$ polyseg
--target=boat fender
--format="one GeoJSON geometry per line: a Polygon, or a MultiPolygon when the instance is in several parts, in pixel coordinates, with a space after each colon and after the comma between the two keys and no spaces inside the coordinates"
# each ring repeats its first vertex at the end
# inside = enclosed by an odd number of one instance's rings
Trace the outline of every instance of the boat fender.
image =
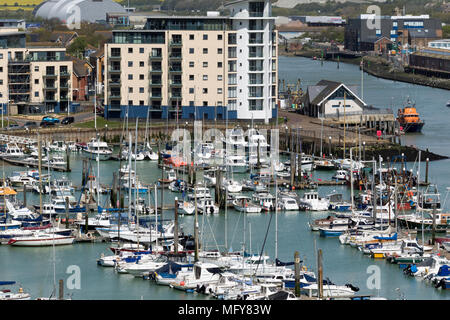
{"type": "Polygon", "coordinates": [[[302,271],[307,271],[308,270],[306,266],[302,266],[302,271]]]}

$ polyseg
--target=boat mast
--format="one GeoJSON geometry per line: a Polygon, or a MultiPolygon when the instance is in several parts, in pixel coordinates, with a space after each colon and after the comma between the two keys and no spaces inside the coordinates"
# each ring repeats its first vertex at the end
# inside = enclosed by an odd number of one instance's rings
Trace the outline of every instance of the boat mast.
{"type": "Polygon", "coordinates": [[[100,158],[100,144],[99,135],[97,132],[97,159],[96,157],[97,165],[97,170],[98,174],[97,179],[97,212],[100,205],[100,158]]]}
{"type": "MultiPolygon", "coordinates": [[[[155,229],[156,241],[156,249],[158,246],[158,233],[157,235],[158,227],[158,221],[157,204],[157,185],[155,182],[155,193],[154,197],[155,201],[155,225],[156,231],[155,229]]],[[[151,231],[150,232],[151,234],[151,231]]]]}
{"type": "Polygon", "coordinates": [[[136,166],[137,158],[137,145],[138,141],[137,137],[138,129],[138,120],[139,118],[137,116],[136,120],[135,139],[135,157],[134,161],[135,181],[135,188],[134,193],[135,191],[134,204],[134,211],[136,218],[136,222],[137,226],[136,231],[137,229],[137,248],[139,251],[139,220],[137,208],[138,187],[137,180],[137,164],[136,166]]]}
{"type": "MultiPolygon", "coordinates": [[[[131,219],[131,170],[132,166],[131,159],[131,146],[132,140],[131,133],[129,133],[129,139],[128,158],[128,174],[129,172],[128,179],[128,221],[132,220],[131,219]]],[[[134,174],[134,180],[136,184],[136,171],[134,174]]]]}

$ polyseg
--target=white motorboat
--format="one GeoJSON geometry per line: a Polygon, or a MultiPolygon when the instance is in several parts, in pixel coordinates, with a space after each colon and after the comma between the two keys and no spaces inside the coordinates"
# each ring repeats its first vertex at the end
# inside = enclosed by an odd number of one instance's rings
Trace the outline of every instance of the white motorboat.
{"type": "Polygon", "coordinates": [[[300,205],[308,206],[307,207],[308,209],[312,211],[327,211],[329,207],[329,201],[325,198],[320,198],[317,192],[306,192],[302,198],[300,198],[300,205]]]}
{"type": "Polygon", "coordinates": [[[294,198],[284,197],[282,197],[279,201],[279,205],[281,210],[290,211],[297,211],[299,210],[299,206],[297,202],[294,198]]]}
{"type": "Polygon", "coordinates": [[[19,160],[25,158],[26,155],[24,153],[21,148],[18,147],[17,144],[9,143],[5,145],[7,146],[1,146],[0,149],[0,158],[17,159],[19,160]]]}
{"type": "Polygon", "coordinates": [[[197,200],[197,203],[198,211],[203,214],[218,214],[219,212],[219,208],[216,204],[215,206],[213,199],[209,198],[201,198],[197,200]]]}
{"type": "Polygon", "coordinates": [[[217,265],[213,264],[200,262],[196,262],[194,265],[192,270],[181,272],[177,272],[177,276],[171,281],[170,286],[172,288],[184,291],[192,290],[203,285],[210,284],[218,282],[221,276],[221,269],[217,265]]]}
{"type": "Polygon", "coordinates": [[[337,170],[335,174],[332,177],[332,179],[337,180],[347,180],[347,176],[348,174],[346,170],[337,170]]]}
{"type": "Polygon", "coordinates": [[[106,142],[96,140],[95,138],[92,138],[90,142],[87,145],[86,149],[83,149],[83,152],[90,158],[94,160],[98,157],[100,161],[109,160],[112,154],[112,150],[111,150],[106,142]]]}
{"type": "Polygon", "coordinates": [[[246,161],[244,156],[238,155],[227,155],[226,158],[225,164],[232,172],[241,173],[247,172],[248,166],[247,161],[246,161]]]}
{"type": "Polygon", "coordinates": [[[265,192],[261,192],[263,193],[254,193],[252,196],[252,200],[256,203],[261,206],[263,211],[275,211],[275,197],[269,193],[265,192]]]}
{"type": "Polygon", "coordinates": [[[248,213],[260,213],[262,209],[259,205],[252,203],[251,198],[246,196],[236,196],[235,200],[233,201],[233,205],[236,210],[241,212],[248,213]]]}
{"type": "Polygon", "coordinates": [[[194,199],[200,200],[198,199],[208,198],[208,199],[212,197],[211,194],[210,190],[208,188],[200,186],[195,186],[197,187],[192,188],[188,191],[192,192],[188,194],[188,199],[192,201],[196,200],[194,199]]]}
{"type": "MultiPolygon", "coordinates": [[[[30,294],[23,291],[23,288],[20,287],[17,292],[12,292],[11,289],[1,289],[0,292],[0,301],[9,300],[30,300],[31,298],[30,294]]],[[[3,286],[11,286],[17,283],[14,281],[0,281],[0,285],[3,286]]]]}
{"type": "Polygon", "coordinates": [[[195,205],[191,202],[187,201],[179,201],[178,204],[178,208],[182,211],[179,213],[184,214],[190,215],[194,214],[195,209],[195,205]]]}

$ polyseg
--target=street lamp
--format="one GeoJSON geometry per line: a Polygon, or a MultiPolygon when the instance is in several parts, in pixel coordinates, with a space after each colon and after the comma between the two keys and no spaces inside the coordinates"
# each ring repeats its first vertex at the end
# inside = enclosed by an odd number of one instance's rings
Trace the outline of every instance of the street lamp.
{"type": "Polygon", "coordinates": [[[363,141],[363,158],[365,162],[365,147],[366,143],[367,142],[363,141]]]}
{"type": "Polygon", "coordinates": [[[332,138],[333,137],[329,136],[329,151],[330,159],[332,155],[331,150],[331,140],[332,138]]]}

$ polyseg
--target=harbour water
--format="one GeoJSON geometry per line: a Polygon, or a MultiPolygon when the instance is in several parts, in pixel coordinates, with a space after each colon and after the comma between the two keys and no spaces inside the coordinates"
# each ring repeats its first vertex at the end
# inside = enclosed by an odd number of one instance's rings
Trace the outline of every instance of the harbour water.
{"type": "MultiPolygon", "coordinates": [[[[328,213],[295,212],[279,213],[276,220],[274,214],[244,214],[228,208],[226,218],[224,214],[199,217],[203,248],[225,250],[225,222],[227,226],[227,239],[228,249],[241,250],[245,235],[246,251],[260,253],[267,229],[268,231],[264,252],[274,258],[275,252],[275,226],[278,225],[278,258],[283,261],[293,261],[294,252],[298,251],[305,266],[316,270],[316,253],[319,248],[323,251],[324,276],[337,284],[353,284],[361,289],[358,293],[384,297],[390,299],[450,299],[450,292],[436,289],[429,284],[404,275],[397,265],[381,260],[372,259],[353,248],[341,245],[336,238],[320,238],[318,233],[312,233],[307,225],[311,220],[326,217],[328,213]],[[380,287],[375,289],[369,286],[372,273],[368,273],[369,266],[378,266],[380,271],[380,287]]],[[[102,253],[110,254],[108,243],[82,243],[70,246],[31,248],[0,246],[0,260],[1,280],[17,280],[34,298],[51,295],[54,281],[66,280],[65,292],[71,294],[73,299],[156,299],[204,299],[205,296],[181,292],[124,274],[118,274],[111,268],[97,267],[96,261],[102,253]],[[73,270],[80,270],[80,286],[76,288],[73,270]]],[[[416,145],[437,153],[450,156],[449,126],[445,121],[450,110],[444,106],[450,95],[447,91],[378,79],[364,74],[364,98],[367,103],[379,107],[392,107],[396,111],[407,96],[415,100],[417,109],[426,123],[422,134],[403,136],[403,143],[416,145]]],[[[314,84],[323,79],[336,80],[351,84],[360,84],[361,74],[359,67],[341,63],[339,70],[335,62],[321,62],[299,57],[279,57],[280,78],[294,84],[300,76],[303,87],[314,84]]],[[[450,160],[444,160],[430,163],[430,182],[437,184],[444,199],[446,187],[450,187],[450,160]]],[[[155,162],[142,161],[137,163],[137,173],[144,184],[154,183],[162,175],[155,162]]],[[[54,176],[66,175],[76,185],[81,185],[81,154],[71,154],[71,173],[54,173],[54,176]]],[[[119,169],[119,161],[103,161],[100,167],[101,184],[112,184],[112,172],[119,169]]],[[[325,196],[334,191],[342,193],[349,200],[351,191],[345,186],[319,187],[319,196],[325,196]]],[[[194,216],[185,216],[180,219],[186,234],[193,234],[194,216]]],[[[332,172],[316,172],[312,173],[314,179],[330,180],[332,172]]],[[[173,203],[176,194],[166,191],[164,198],[165,204],[173,203]]],[[[4,164],[5,177],[14,170],[26,170],[4,164]]],[[[37,195],[28,193],[27,198],[28,203],[39,201],[37,195]]],[[[173,212],[164,209],[164,218],[173,218],[173,212]]],[[[409,159],[408,169],[412,168],[414,159],[409,159]]],[[[234,178],[247,177],[241,173],[234,178]]],[[[422,163],[422,178],[425,171],[422,163]]]]}

